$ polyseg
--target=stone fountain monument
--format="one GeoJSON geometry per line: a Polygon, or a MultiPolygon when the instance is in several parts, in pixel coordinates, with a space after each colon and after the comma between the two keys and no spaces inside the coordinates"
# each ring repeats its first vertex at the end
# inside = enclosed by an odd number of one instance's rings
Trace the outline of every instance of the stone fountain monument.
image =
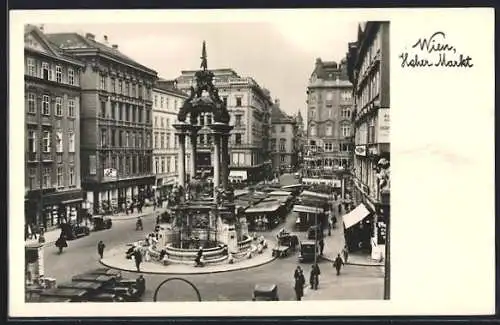
{"type": "Polygon", "coordinates": [[[214,74],[207,69],[206,43],[203,42],[200,70],[195,73],[195,86],[190,88],[190,96],[185,101],[178,114],[178,123],[173,125],[176,130],[179,146],[179,167],[178,184],[173,190],[174,203],[171,209],[173,217],[171,228],[163,234],[160,245],[165,247],[169,261],[178,262],[192,261],[199,247],[203,247],[205,260],[217,262],[226,260],[229,255],[235,256],[244,255],[251,249],[252,240],[248,234],[248,229],[245,218],[240,217],[235,209],[233,190],[228,183],[229,171],[229,158],[228,145],[230,132],[234,127],[229,125],[230,117],[226,106],[219,96],[217,88],[213,84],[214,74]],[[214,172],[212,197],[209,201],[196,199],[190,194],[198,181],[195,177],[197,168],[196,163],[197,141],[198,133],[202,127],[197,121],[202,113],[212,113],[214,123],[209,125],[213,139],[213,156],[214,172]],[[186,180],[186,138],[190,138],[191,171],[191,180],[186,180]]]}

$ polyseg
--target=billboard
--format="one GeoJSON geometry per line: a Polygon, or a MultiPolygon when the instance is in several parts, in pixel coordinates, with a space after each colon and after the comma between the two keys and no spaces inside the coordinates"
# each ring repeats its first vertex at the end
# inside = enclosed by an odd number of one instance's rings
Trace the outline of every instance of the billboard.
{"type": "Polygon", "coordinates": [[[377,122],[378,120],[377,131],[377,142],[380,143],[390,143],[390,116],[389,109],[387,108],[380,108],[378,111],[378,117],[377,122]]]}

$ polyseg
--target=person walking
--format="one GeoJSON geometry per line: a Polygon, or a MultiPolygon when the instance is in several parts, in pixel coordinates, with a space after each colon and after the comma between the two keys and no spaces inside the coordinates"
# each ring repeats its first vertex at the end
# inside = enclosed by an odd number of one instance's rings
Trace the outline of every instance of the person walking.
{"type": "Polygon", "coordinates": [[[98,253],[101,259],[103,259],[104,249],[105,249],[105,245],[102,240],[100,242],[99,240],[97,247],[98,253]]]}
{"type": "Polygon", "coordinates": [[[336,275],[339,276],[340,274],[340,270],[342,266],[344,263],[339,253],[333,263],[334,268],[335,266],[336,271],[336,275]]]}
{"type": "Polygon", "coordinates": [[[296,294],[296,299],[297,301],[301,301],[301,299],[304,295],[304,290],[303,290],[305,283],[305,279],[302,268],[298,265],[294,273],[294,277],[295,281],[294,290],[296,294]]]}
{"type": "Polygon", "coordinates": [[[142,274],[136,279],[136,287],[138,291],[138,295],[141,296],[144,294],[146,287],[145,279],[144,278],[142,274]]]}
{"type": "Polygon", "coordinates": [[[344,247],[342,251],[344,264],[346,264],[348,260],[348,254],[349,256],[348,249],[347,245],[344,245],[344,247]]]}
{"type": "Polygon", "coordinates": [[[324,245],[324,241],[322,238],[319,242],[320,254],[320,256],[323,256],[324,245]]]}
{"type": "Polygon", "coordinates": [[[67,242],[63,234],[62,233],[55,243],[55,246],[58,247],[59,251],[59,255],[60,254],[63,252],[63,248],[68,247],[67,242]]]}
{"type": "Polygon", "coordinates": [[[311,269],[310,276],[310,285],[313,290],[317,290],[318,289],[319,281],[320,269],[317,263],[314,263],[311,269]]]}
{"type": "Polygon", "coordinates": [[[137,248],[134,253],[134,257],[135,263],[137,270],[137,272],[140,272],[140,265],[142,262],[142,254],[139,248],[137,248]]]}

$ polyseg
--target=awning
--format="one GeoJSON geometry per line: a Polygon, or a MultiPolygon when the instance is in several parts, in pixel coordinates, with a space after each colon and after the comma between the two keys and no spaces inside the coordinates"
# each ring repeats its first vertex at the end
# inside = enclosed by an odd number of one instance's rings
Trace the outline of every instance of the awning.
{"type": "Polygon", "coordinates": [[[309,196],[321,198],[326,199],[330,199],[330,195],[326,194],[320,193],[309,191],[303,191],[301,194],[301,196],[309,196]]]}
{"type": "Polygon", "coordinates": [[[281,207],[281,204],[278,202],[274,202],[273,204],[259,205],[259,204],[252,207],[246,209],[245,212],[246,213],[258,213],[273,212],[277,210],[277,209],[281,207]]]}
{"type": "Polygon", "coordinates": [[[325,211],[321,208],[309,206],[299,205],[294,205],[293,210],[294,212],[313,213],[319,214],[324,212],[325,211]]]}
{"type": "Polygon", "coordinates": [[[343,221],[346,229],[351,227],[361,221],[365,218],[370,214],[370,212],[365,206],[362,202],[355,209],[351,211],[347,214],[343,216],[343,221]]]}
{"type": "Polygon", "coordinates": [[[231,170],[229,174],[229,178],[245,180],[247,179],[247,171],[237,170],[231,170]]]}
{"type": "Polygon", "coordinates": [[[287,196],[291,195],[291,193],[286,191],[273,191],[269,193],[268,194],[268,195],[273,196],[287,196]]]}
{"type": "Polygon", "coordinates": [[[60,202],[63,204],[67,204],[79,202],[83,201],[83,198],[79,198],[77,199],[67,200],[60,202]]]}
{"type": "Polygon", "coordinates": [[[303,184],[293,184],[291,185],[286,185],[281,187],[281,189],[285,190],[290,189],[295,189],[303,187],[303,184]]]}

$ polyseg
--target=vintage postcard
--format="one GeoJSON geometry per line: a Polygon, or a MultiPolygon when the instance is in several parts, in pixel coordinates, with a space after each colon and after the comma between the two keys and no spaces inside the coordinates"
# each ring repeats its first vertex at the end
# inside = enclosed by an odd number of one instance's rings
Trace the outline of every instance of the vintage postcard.
{"type": "Polygon", "coordinates": [[[10,169],[9,254],[17,257],[9,260],[9,316],[171,316],[440,315],[490,314],[494,312],[494,70],[494,13],[491,9],[393,9],[234,10],[10,11],[10,58],[9,149],[10,169]]]}

